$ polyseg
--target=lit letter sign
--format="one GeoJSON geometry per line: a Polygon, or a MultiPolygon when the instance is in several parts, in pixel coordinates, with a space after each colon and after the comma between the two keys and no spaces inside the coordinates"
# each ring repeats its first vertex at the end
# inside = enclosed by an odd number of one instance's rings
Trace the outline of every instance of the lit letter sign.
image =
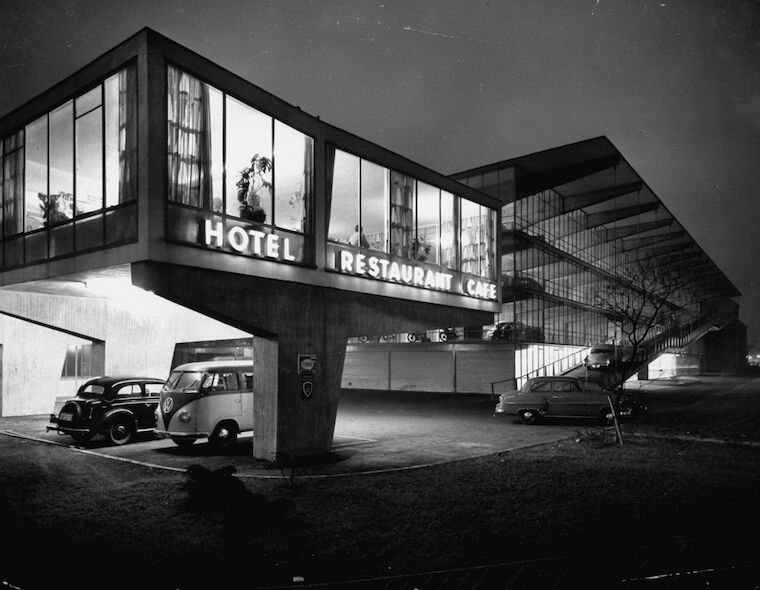
{"type": "Polygon", "coordinates": [[[206,219],[205,222],[205,233],[206,245],[211,245],[212,239],[216,239],[217,247],[222,247],[223,243],[223,226],[222,222],[217,222],[216,224],[212,224],[211,220],[206,219]]]}
{"type": "Polygon", "coordinates": [[[466,279],[458,289],[454,281],[454,274],[443,272],[421,266],[413,261],[400,262],[386,259],[378,255],[367,255],[344,249],[337,249],[336,254],[336,270],[342,273],[357,275],[395,283],[428,289],[449,292],[457,292],[464,295],[481,299],[496,300],[497,296],[496,284],[482,280],[466,279]]]}
{"type": "Polygon", "coordinates": [[[222,222],[214,222],[206,218],[204,225],[203,244],[208,247],[223,249],[229,248],[237,252],[277,260],[283,260],[292,262],[298,260],[291,252],[291,241],[289,237],[253,229],[247,229],[242,226],[231,226],[225,234],[222,222]]]}

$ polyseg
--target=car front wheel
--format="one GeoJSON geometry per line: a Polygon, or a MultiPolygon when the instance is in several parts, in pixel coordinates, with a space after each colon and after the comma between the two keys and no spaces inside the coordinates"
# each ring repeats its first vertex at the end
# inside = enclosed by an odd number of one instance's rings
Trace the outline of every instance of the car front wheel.
{"type": "Polygon", "coordinates": [[[235,445],[237,436],[237,428],[235,424],[229,423],[219,423],[209,437],[209,444],[211,448],[217,451],[220,451],[229,449],[235,445]]]}
{"type": "Polygon", "coordinates": [[[523,423],[530,425],[538,423],[539,417],[539,413],[534,410],[525,410],[520,412],[519,416],[523,423]]]}
{"type": "Polygon", "coordinates": [[[135,431],[133,421],[126,417],[120,417],[111,422],[105,434],[107,439],[114,445],[123,445],[129,443],[134,437],[135,431]]]}

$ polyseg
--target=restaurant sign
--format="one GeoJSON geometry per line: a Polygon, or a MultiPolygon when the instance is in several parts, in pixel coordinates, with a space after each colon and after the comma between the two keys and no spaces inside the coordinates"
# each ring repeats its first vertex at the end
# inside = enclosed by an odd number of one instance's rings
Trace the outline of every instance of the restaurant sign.
{"type": "Polygon", "coordinates": [[[338,248],[335,252],[335,268],[342,273],[350,274],[432,290],[455,293],[487,300],[497,300],[497,287],[495,283],[474,278],[463,276],[457,280],[458,275],[450,272],[443,272],[427,266],[423,266],[410,260],[401,262],[389,259],[377,254],[368,255],[353,250],[338,248]]]}

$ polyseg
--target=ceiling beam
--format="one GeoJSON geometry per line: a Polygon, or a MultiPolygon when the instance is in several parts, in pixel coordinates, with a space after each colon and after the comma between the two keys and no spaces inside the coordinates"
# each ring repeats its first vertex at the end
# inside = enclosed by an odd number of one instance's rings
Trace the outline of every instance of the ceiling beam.
{"type": "Polygon", "coordinates": [[[620,156],[610,156],[603,158],[583,162],[534,174],[527,174],[523,176],[518,176],[516,184],[516,193],[518,199],[526,197],[546,189],[555,187],[616,166],[620,163],[620,156]]]}
{"type": "Polygon", "coordinates": [[[643,237],[631,238],[623,240],[623,250],[626,251],[631,250],[669,241],[671,240],[683,238],[686,234],[684,230],[643,237]]]}
{"type": "Polygon", "coordinates": [[[632,217],[655,210],[660,206],[660,202],[656,201],[650,203],[614,209],[607,211],[590,214],[587,217],[586,228],[592,228],[597,227],[623,219],[632,217]]]}
{"type": "Polygon", "coordinates": [[[643,182],[635,182],[623,185],[607,187],[592,191],[570,195],[563,195],[563,212],[567,213],[597,204],[637,191],[641,190],[643,182]]]}
{"type": "Polygon", "coordinates": [[[610,241],[650,231],[674,224],[674,218],[670,218],[668,219],[664,219],[641,223],[637,223],[619,227],[607,228],[604,230],[607,234],[607,239],[610,241]]]}

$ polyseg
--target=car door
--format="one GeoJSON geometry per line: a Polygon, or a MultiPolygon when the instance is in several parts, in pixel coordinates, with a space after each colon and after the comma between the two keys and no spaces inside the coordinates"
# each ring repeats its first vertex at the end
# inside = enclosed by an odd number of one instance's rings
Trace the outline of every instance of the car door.
{"type": "MultiPolygon", "coordinates": [[[[128,410],[136,419],[139,415],[140,408],[139,407],[142,401],[142,386],[138,383],[131,382],[118,385],[115,389],[115,393],[112,404],[112,409],[128,410]]],[[[140,427],[138,420],[138,428],[140,427]]]]}
{"type": "Polygon", "coordinates": [[[583,389],[576,392],[576,400],[574,407],[574,416],[591,417],[597,417],[604,406],[608,405],[607,393],[600,389],[581,388],[583,389]]]}
{"type": "Polygon", "coordinates": [[[574,415],[575,405],[577,401],[574,395],[577,391],[577,385],[571,381],[558,381],[551,382],[551,388],[549,410],[549,415],[560,416],[570,416],[574,415]]]}
{"type": "Polygon", "coordinates": [[[133,382],[121,386],[117,392],[117,401],[119,406],[129,409],[132,413],[137,422],[137,429],[151,428],[153,421],[153,413],[154,409],[148,401],[148,396],[145,392],[141,383],[137,382],[133,382]]]}

